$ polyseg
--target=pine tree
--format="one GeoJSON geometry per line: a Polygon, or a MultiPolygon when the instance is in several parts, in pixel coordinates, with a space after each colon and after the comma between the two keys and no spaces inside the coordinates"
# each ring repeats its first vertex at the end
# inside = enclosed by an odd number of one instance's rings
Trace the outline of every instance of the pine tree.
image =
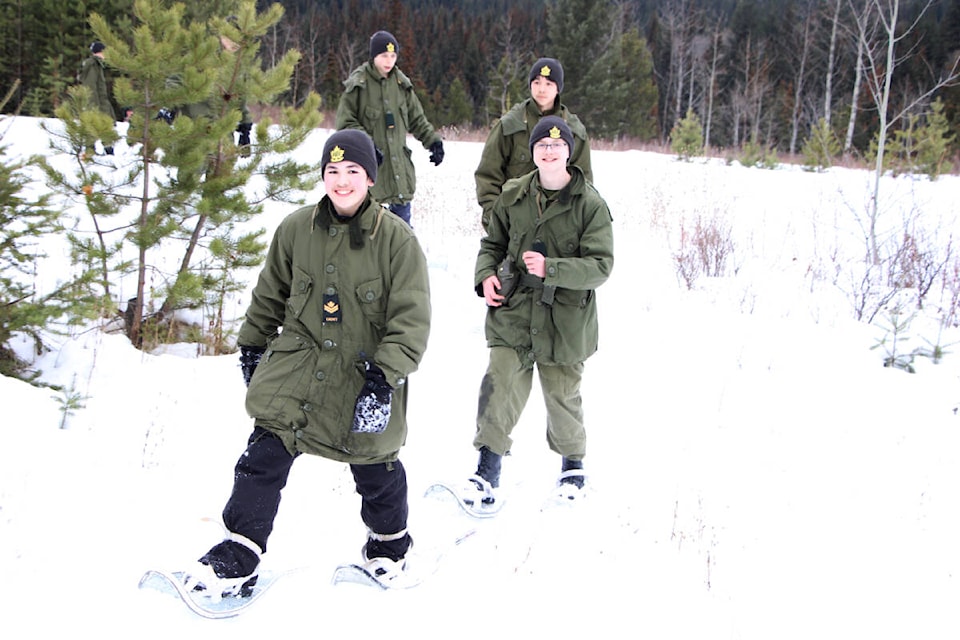
{"type": "Polygon", "coordinates": [[[678,155],[681,160],[689,161],[692,157],[701,155],[704,149],[703,130],[700,119],[692,110],[688,110],[685,117],[675,124],[670,134],[671,150],[678,155]]]}
{"type": "MultiPolygon", "coordinates": [[[[32,338],[36,352],[42,351],[44,345],[43,330],[50,330],[53,322],[77,323],[94,315],[95,303],[89,286],[90,272],[81,271],[58,282],[49,290],[37,290],[36,262],[45,257],[37,248],[37,239],[60,230],[58,222],[59,212],[50,208],[51,194],[42,194],[32,200],[23,195],[28,182],[25,171],[26,165],[38,161],[35,157],[27,162],[7,160],[0,126],[0,375],[22,376],[26,366],[16,355],[10,344],[15,334],[32,338]]],[[[9,102],[16,89],[14,85],[0,102],[0,109],[9,102]]]]}
{"type": "Polygon", "coordinates": [[[605,55],[596,60],[590,75],[593,81],[584,88],[586,103],[592,106],[582,115],[588,122],[589,132],[592,137],[611,139],[627,136],[648,140],[657,137],[656,113],[659,99],[654,77],[652,55],[636,29],[631,29],[616,40],[605,55]]]}
{"type": "MultiPolygon", "coordinates": [[[[290,200],[296,192],[311,188],[319,178],[318,164],[300,164],[288,156],[320,122],[319,96],[311,93],[299,108],[283,108],[281,123],[275,126],[267,116],[257,122],[248,158],[233,140],[246,103],[269,104],[286,91],[300,53],[291,49],[273,66],[264,70],[259,55],[259,40],[280,20],[283,10],[277,3],[258,14],[254,0],[224,2],[231,18],[214,16],[205,22],[184,20],[185,8],[180,3],[164,9],[162,0],[136,0],[134,7],[136,22],[132,43],[128,43],[97,13],[89,21],[96,36],[106,44],[106,63],[121,72],[114,89],[117,103],[134,106],[126,141],[137,154],[125,174],[103,169],[101,158],[90,158],[80,151],[92,139],[109,140],[110,135],[84,106],[82,92],[71,92],[71,103],[56,112],[65,124],[65,137],[60,140],[60,150],[74,153],[78,169],[73,177],[62,176],[58,186],[69,193],[89,192],[90,202],[102,197],[102,206],[87,209],[97,222],[119,210],[134,219],[123,233],[122,244],[135,247],[136,295],[126,303],[127,332],[134,344],[143,346],[145,318],[156,336],[168,331],[174,310],[210,305],[210,291],[228,293],[234,289],[235,267],[249,266],[262,259],[263,243],[237,229],[259,214],[266,199],[290,200]],[[154,249],[172,242],[184,247],[180,265],[172,267],[153,262],[154,249]],[[244,189],[253,176],[262,178],[262,191],[248,202],[244,189]],[[181,111],[171,123],[157,117],[161,109],[181,111]]],[[[215,339],[218,350],[225,342],[215,339]]]]}
{"type": "Polygon", "coordinates": [[[512,106],[529,96],[529,87],[526,81],[530,63],[526,57],[511,53],[504,53],[496,67],[492,69],[488,75],[487,82],[488,90],[486,116],[488,121],[494,121],[509,111],[512,106]]]}
{"type": "Polygon", "coordinates": [[[610,0],[557,0],[548,6],[548,18],[549,50],[537,55],[557,58],[564,67],[564,100],[583,120],[589,131],[593,127],[590,117],[591,106],[585,95],[588,86],[598,79],[593,75],[597,68],[594,61],[607,55],[611,42],[612,9],[610,0]]]}
{"type": "Polygon", "coordinates": [[[802,149],[804,160],[804,166],[809,169],[817,171],[832,166],[834,158],[840,153],[841,147],[838,139],[824,118],[820,118],[817,124],[811,130],[810,135],[805,142],[802,149]]]}
{"type": "Polygon", "coordinates": [[[473,113],[472,103],[466,91],[462,78],[458,75],[450,85],[449,90],[444,100],[443,109],[444,113],[443,118],[437,123],[441,126],[452,125],[456,126],[463,125],[469,125],[472,119],[473,113]]]}
{"type": "Polygon", "coordinates": [[[950,126],[944,111],[944,105],[942,100],[938,98],[931,104],[931,111],[927,114],[926,125],[918,132],[917,149],[917,169],[935,181],[940,175],[951,171],[952,165],[947,159],[951,146],[957,137],[950,133],[950,126]]]}

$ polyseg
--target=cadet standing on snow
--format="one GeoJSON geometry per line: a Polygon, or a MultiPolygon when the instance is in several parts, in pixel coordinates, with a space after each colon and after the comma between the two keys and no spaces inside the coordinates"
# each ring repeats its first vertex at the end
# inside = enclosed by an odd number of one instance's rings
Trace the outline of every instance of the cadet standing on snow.
{"type": "MultiPolygon", "coordinates": [[[[80,77],[81,84],[90,90],[92,105],[116,121],[116,113],[111,99],[109,83],[104,61],[104,55],[105,45],[99,41],[95,41],[90,46],[91,56],[84,61],[81,68],[80,77]]],[[[113,155],[113,148],[105,145],[104,152],[109,155],[113,155]]]]}
{"type": "Polygon", "coordinates": [[[492,208],[486,236],[482,240],[475,267],[475,287],[488,306],[484,332],[490,350],[488,367],[481,384],[474,445],[480,452],[477,471],[463,489],[463,501],[480,511],[496,509],[502,457],[511,451],[511,432],[517,423],[531,391],[533,371],[536,367],[547,411],[547,439],[550,449],[562,456],[560,484],[568,498],[583,487],[586,444],[580,389],[585,360],[598,349],[597,288],[607,280],[613,268],[613,231],[609,208],[579,167],[568,163],[576,141],[571,129],[561,117],[546,116],[534,128],[527,146],[538,169],[522,177],[507,181],[492,208]]]}
{"type": "Polygon", "coordinates": [[[403,571],[405,555],[412,542],[407,530],[407,479],[398,455],[406,437],[407,377],[417,368],[427,346],[431,312],[426,258],[412,230],[371,198],[368,192],[379,174],[373,141],[360,130],[334,132],[323,147],[322,167],[326,196],[316,205],[301,208],[282,221],[273,238],[238,337],[244,379],[248,385],[245,408],[254,419],[254,430],[236,466],[233,489],[222,515],[229,536],[207,552],[184,580],[187,588],[231,595],[255,581],[291,467],[297,456],[304,452],[349,464],[361,499],[361,517],[369,532],[363,553],[369,571],[387,580],[403,571]]]}
{"type": "Polygon", "coordinates": [[[378,31],[371,37],[369,45],[369,60],[350,73],[338,106],[335,125],[336,129],[355,128],[368,132],[383,155],[383,164],[372,192],[372,196],[409,224],[411,223],[411,207],[416,185],[415,169],[407,143],[407,133],[411,134],[430,151],[430,161],[438,166],[445,156],[441,137],[426,117],[411,81],[396,65],[400,47],[395,37],[387,31],[378,31]]]}
{"type": "Polygon", "coordinates": [[[570,155],[570,163],[579,167],[588,181],[593,182],[589,143],[586,130],[580,119],[561,103],[560,98],[564,83],[564,71],[559,61],[552,58],[539,58],[529,72],[529,84],[531,97],[515,105],[493,125],[484,146],[479,165],[475,172],[477,198],[482,210],[481,222],[484,229],[488,226],[491,210],[506,180],[522,176],[536,169],[529,145],[531,133],[542,117],[549,115],[558,116],[566,122],[574,137],[573,148],[570,155]]]}

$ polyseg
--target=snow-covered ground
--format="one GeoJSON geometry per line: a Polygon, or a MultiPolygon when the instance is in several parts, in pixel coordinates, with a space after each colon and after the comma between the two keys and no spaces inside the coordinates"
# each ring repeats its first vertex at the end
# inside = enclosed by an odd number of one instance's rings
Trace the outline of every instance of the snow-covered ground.
{"type": "MultiPolygon", "coordinates": [[[[594,153],[595,182],[615,217],[616,262],[612,278],[599,290],[601,350],[587,362],[583,392],[588,428],[589,498],[572,508],[540,509],[561,464],[546,446],[543,404],[535,386],[502,474],[510,500],[496,520],[465,520],[450,503],[422,496],[434,479],[460,480],[475,469],[472,445],[477,391],[488,358],[483,337],[484,304],[472,291],[473,263],[480,236],[472,176],[482,145],[449,141],[439,168],[414,141],[419,183],[413,222],[430,262],[434,318],[428,353],[410,383],[410,437],[402,455],[411,485],[411,532],[421,549],[450,546],[436,574],[414,590],[385,592],[329,582],[335,564],[357,559],[365,535],[349,470],[343,464],[302,456],[293,467],[264,565],[275,569],[306,568],[286,578],[245,616],[220,622],[197,619],[171,598],[136,588],[144,569],[190,563],[220,538],[219,513],[232,485],[232,468],[250,432],[237,356],[197,357],[195,346],[176,345],[154,354],[138,352],[123,336],[92,329],[51,340],[55,348],[35,361],[44,381],[72,388],[86,399],[61,429],[60,394],[0,376],[4,442],[0,454],[0,636],[34,639],[80,633],[109,638],[233,638],[290,635],[419,638],[565,637],[734,638],[957,638],[960,591],[960,354],[951,349],[939,365],[919,357],[916,375],[881,366],[883,328],[854,321],[851,300],[863,262],[863,215],[871,177],[864,171],[835,169],[815,175],[790,166],[770,172],[717,161],[678,162],[673,157],[633,151],[594,153]],[[691,292],[678,277],[673,255],[698,216],[728,229],[735,248],[723,278],[700,278],[691,292]],[[474,528],[477,532],[455,548],[450,541],[474,528]]],[[[957,231],[959,178],[889,179],[882,184],[884,235],[914,217],[943,245],[957,231]]],[[[937,287],[911,326],[911,346],[960,344],[957,328],[936,334],[937,287]]],[[[49,153],[37,119],[2,123],[10,154],[49,153]]],[[[258,221],[269,233],[293,206],[273,203],[258,221]]],[[[39,264],[41,282],[64,273],[62,250],[39,264]]],[[[319,130],[298,153],[318,154],[329,130],[319,130]]],[[[239,295],[230,313],[241,316],[247,301],[239,295]]]]}

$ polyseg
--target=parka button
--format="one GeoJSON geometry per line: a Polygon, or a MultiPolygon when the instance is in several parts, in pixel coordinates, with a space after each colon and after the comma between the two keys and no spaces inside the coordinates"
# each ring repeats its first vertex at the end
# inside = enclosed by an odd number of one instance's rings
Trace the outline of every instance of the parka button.
{"type": "Polygon", "coordinates": [[[539,331],[538,329],[534,327],[531,330],[532,335],[538,335],[539,331]]]}
{"type": "Polygon", "coordinates": [[[331,296],[336,294],[337,292],[336,288],[332,286],[331,286],[326,289],[326,294],[331,296]]]}
{"type": "Polygon", "coordinates": [[[307,283],[303,281],[299,281],[297,285],[298,291],[302,292],[306,291],[307,287],[307,283]]]}
{"type": "Polygon", "coordinates": [[[302,410],[307,412],[312,411],[313,407],[311,403],[307,402],[302,405],[302,410]]]}
{"type": "Polygon", "coordinates": [[[556,267],[554,266],[552,266],[547,269],[547,273],[550,275],[555,275],[556,273],[556,267]]]}
{"type": "Polygon", "coordinates": [[[327,264],[325,267],[325,271],[328,273],[334,273],[336,270],[336,266],[332,264],[327,264]]]}
{"type": "Polygon", "coordinates": [[[332,226],[329,229],[328,233],[330,237],[335,237],[338,233],[338,229],[332,226]]]}
{"type": "Polygon", "coordinates": [[[371,291],[367,291],[365,294],[365,299],[368,301],[373,301],[375,298],[375,293],[371,291]]]}
{"type": "Polygon", "coordinates": [[[320,371],[316,372],[315,377],[317,380],[321,380],[321,381],[325,379],[325,374],[323,371],[320,371]]]}
{"type": "Polygon", "coordinates": [[[327,339],[323,341],[323,348],[326,349],[332,349],[335,345],[334,341],[329,339],[327,339]]]}

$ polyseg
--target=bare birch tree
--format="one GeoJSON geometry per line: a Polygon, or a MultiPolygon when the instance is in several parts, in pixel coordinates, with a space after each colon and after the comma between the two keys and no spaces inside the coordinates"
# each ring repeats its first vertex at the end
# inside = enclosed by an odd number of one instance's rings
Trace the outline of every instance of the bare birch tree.
{"type": "Polygon", "coordinates": [[[843,0],[833,0],[834,3],[831,22],[831,33],[830,33],[825,80],[824,107],[823,118],[828,128],[831,124],[832,108],[832,91],[836,62],[837,45],[840,27],[840,14],[843,4],[843,0]]]}
{"type": "Polygon", "coordinates": [[[959,59],[955,59],[950,67],[939,74],[933,74],[931,87],[912,98],[906,98],[892,114],[890,110],[893,76],[897,67],[915,54],[912,50],[898,55],[897,45],[915,30],[920,20],[934,2],[927,0],[913,22],[898,32],[898,24],[900,16],[900,0],[866,0],[868,12],[855,13],[857,17],[857,29],[864,52],[865,81],[870,89],[878,115],[877,149],[872,190],[868,207],[868,238],[870,258],[875,265],[880,260],[877,238],[877,225],[880,207],[880,184],[883,171],[885,144],[891,129],[917,106],[926,102],[939,89],[957,84],[960,77],[958,70],[959,59]],[[867,19],[872,15],[880,29],[873,29],[873,22],[867,19]]]}
{"type": "Polygon", "coordinates": [[[513,27],[513,12],[507,12],[497,22],[495,34],[496,48],[501,52],[499,58],[491,60],[488,72],[488,118],[494,120],[507,113],[517,99],[525,99],[526,73],[532,61],[530,55],[522,53],[523,47],[513,27]]]}
{"type": "Polygon", "coordinates": [[[854,67],[854,80],[850,104],[850,112],[842,151],[847,154],[853,147],[853,138],[859,106],[859,98],[863,83],[864,61],[867,47],[866,43],[875,39],[877,21],[873,12],[874,0],[862,0],[862,6],[856,6],[852,0],[847,0],[852,10],[855,26],[852,32],[856,45],[857,52],[854,67]]]}
{"type": "Polygon", "coordinates": [[[692,13],[687,0],[671,0],[659,8],[658,14],[668,36],[670,44],[670,63],[663,86],[667,88],[667,94],[664,101],[665,105],[673,104],[673,119],[664,118],[664,125],[667,130],[684,116],[683,97],[686,92],[687,77],[690,72],[688,66],[689,50],[689,39],[693,30],[691,26],[692,13]]]}
{"type": "Polygon", "coordinates": [[[791,134],[789,146],[789,154],[795,153],[797,143],[807,70],[807,66],[811,53],[811,35],[813,28],[813,20],[815,13],[813,5],[808,3],[804,8],[802,32],[799,41],[794,49],[796,60],[796,69],[794,83],[793,102],[791,110],[791,134]]]}
{"type": "Polygon", "coordinates": [[[724,31],[719,19],[718,19],[714,28],[712,36],[712,44],[708,78],[706,85],[706,112],[704,116],[704,145],[705,149],[710,149],[710,135],[711,131],[714,107],[714,100],[716,96],[716,83],[718,72],[718,63],[720,56],[720,47],[722,40],[724,31]]]}

